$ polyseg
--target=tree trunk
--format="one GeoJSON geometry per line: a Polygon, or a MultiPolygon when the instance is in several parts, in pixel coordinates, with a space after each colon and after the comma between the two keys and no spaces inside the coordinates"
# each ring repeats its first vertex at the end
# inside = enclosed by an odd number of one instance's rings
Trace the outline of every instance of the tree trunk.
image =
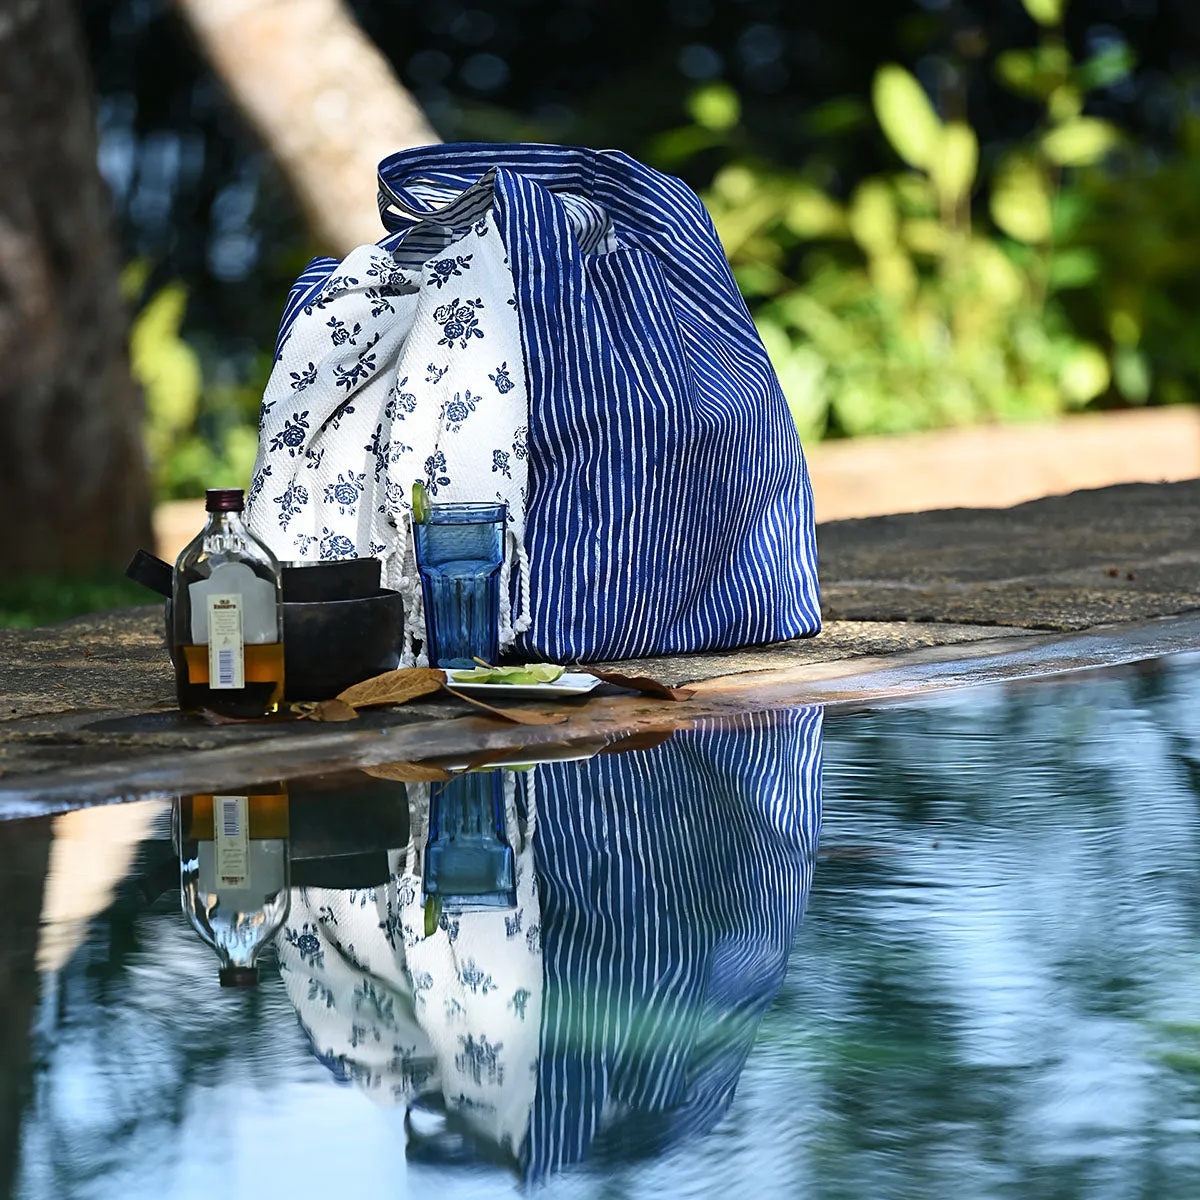
{"type": "Polygon", "coordinates": [[[72,0],[0,0],[0,504],[9,515],[3,570],[85,570],[104,565],[123,565],[137,545],[150,545],[149,494],[140,427],[140,403],[129,372],[125,321],[118,293],[118,257],[112,233],[110,196],[99,174],[92,91],[72,0]]]}
{"type": "Polygon", "coordinates": [[[355,245],[377,241],[383,232],[376,205],[376,167],[382,157],[399,150],[440,140],[409,93],[402,86],[384,57],[359,27],[341,0],[176,0],[208,58],[242,112],[286,173],[324,251],[344,257],[355,245]]]}

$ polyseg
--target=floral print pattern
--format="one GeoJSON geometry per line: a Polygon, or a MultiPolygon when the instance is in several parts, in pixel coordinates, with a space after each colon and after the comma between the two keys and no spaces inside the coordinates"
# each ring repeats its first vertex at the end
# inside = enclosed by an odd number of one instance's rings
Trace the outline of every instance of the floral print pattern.
{"type": "MultiPolygon", "coordinates": [[[[412,588],[409,497],[413,479],[423,478],[436,501],[495,498],[510,508],[511,554],[523,535],[525,465],[513,448],[515,432],[529,422],[518,315],[505,304],[514,289],[501,238],[490,236],[493,217],[486,213],[441,236],[441,249],[421,263],[379,246],[361,246],[339,263],[315,259],[302,277],[304,292],[277,344],[277,360],[260,409],[259,453],[247,502],[247,523],[281,559],[337,558],[371,554],[384,563],[385,587],[412,588]]],[[[420,597],[406,594],[406,602],[418,615],[411,628],[419,628],[420,597]]],[[[419,642],[405,644],[406,663],[415,661],[419,642]]],[[[505,613],[509,631],[516,615],[505,613]]]]}
{"type": "Polygon", "coordinates": [[[434,321],[441,326],[442,336],[437,345],[456,346],[466,350],[472,338],[482,338],[486,335],[480,325],[478,311],[485,307],[482,298],[460,300],[456,298],[437,308],[433,314],[434,321]]]}

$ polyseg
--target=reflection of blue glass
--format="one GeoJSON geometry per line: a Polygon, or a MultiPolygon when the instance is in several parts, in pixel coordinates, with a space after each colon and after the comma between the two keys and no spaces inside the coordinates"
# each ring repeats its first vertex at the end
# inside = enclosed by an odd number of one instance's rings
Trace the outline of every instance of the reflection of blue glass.
{"type": "Polygon", "coordinates": [[[498,658],[499,573],[503,558],[506,510],[503,504],[434,504],[426,521],[414,524],[416,557],[424,595],[428,655],[431,667],[475,667],[475,657],[494,664],[498,658]]]}
{"type": "Polygon", "coordinates": [[[500,771],[471,772],[445,783],[431,785],[428,843],[424,863],[424,892],[441,898],[444,907],[462,909],[493,907],[516,907],[516,889],[513,850],[508,841],[502,779],[500,771]]]}

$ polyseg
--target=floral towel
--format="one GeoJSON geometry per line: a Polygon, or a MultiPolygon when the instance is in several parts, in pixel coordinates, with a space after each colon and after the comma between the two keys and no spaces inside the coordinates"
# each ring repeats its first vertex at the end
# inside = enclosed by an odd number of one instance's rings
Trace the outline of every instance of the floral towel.
{"type": "MultiPolygon", "coordinates": [[[[525,1143],[536,1090],[543,989],[538,897],[533,858],[534,804],[531,777],[521,779],[528,817],[522,837],[515,837],[517,908],[446,914],[431,936],[425,936],[420,860],[428,821],[429,785],[408,784],[412,838],[406,851],[390,851],[391,880],[384,886],[354,890],[294,889],[287,922],[276,939],[280,966],[289,997],[316,1055],[339,1079],[352,1080],[382,1104],[405,1104],[440,1090],[447,1110],[456,1113],[481,1136],[517,1155],[525,1143]]],[[[509,831],[519,830],[515,775],[504,773],[509,831]]]]}
{"type": "MultiPolygon", "coordinates": [[[[283,335],[262,404],[258,456],[247,501],[249,527],[284,561],[376,556],[383,561],[385,585],[403,592],[406,603],[405,664],[413,662],[413,641],[422,637],[423,613],[410,536],[410,497],[413,480],[423,480],[436,501],[497,499],[507,505],[509,536],[500,590],[507,599],[514,564],[528,581],[524,542],[527,477],[526,443],[529,407],[511,270],[490,210],[474,211],[464,228],[430,224],[384,244],[357,247],[304,299],[283,335]]],[[[502,603],[501,646],[508,646],[528,626],[527,587],[524,616],[502,603]]]]}

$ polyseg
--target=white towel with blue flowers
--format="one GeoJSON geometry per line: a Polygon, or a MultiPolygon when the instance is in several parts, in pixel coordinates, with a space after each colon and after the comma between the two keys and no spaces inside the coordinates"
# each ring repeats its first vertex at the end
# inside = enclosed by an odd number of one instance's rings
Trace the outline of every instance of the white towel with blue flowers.
{"type": "Polygon", "coordinates": [[[508,543],[501,578],[500,644],[504,648],[528,627],[528,566],[524,545],[527,469],[526,443],[529,407],[513,281],[504,247],[488,210],[464,230],[435,229],[436,237],[406,238],[397,246],[361,245],[345,258],[297,313],[281,343],[263,400],[258,455],[247,501],[249,527],[283,561],[375,556],[382,560],[384,583],[406,596],[404,665],[413,663],[413,639],[423,640],[423,614],[411,540],[411,485],[419,478],[436,501],[501,501],[508,507],[508,543]],[[520,605],[509,604],[513,568],[521,573],[520,605]],[[435,248],[423,262],[412,247],[421,242],[435,248]]]}

